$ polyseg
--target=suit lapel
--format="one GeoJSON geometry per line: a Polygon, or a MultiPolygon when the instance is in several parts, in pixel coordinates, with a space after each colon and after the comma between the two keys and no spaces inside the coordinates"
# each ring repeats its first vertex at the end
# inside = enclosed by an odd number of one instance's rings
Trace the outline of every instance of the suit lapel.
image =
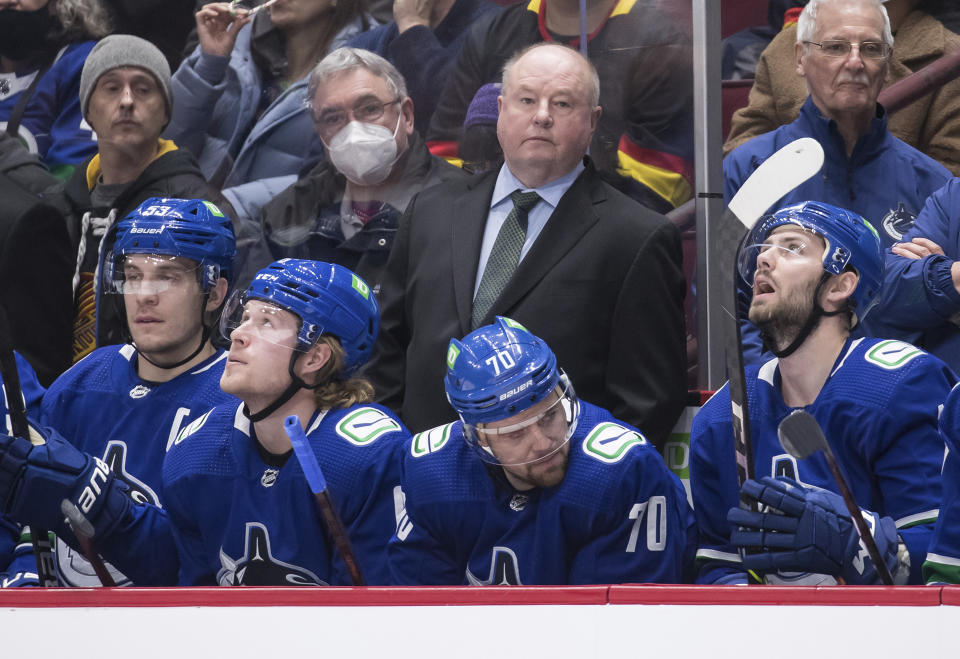
{"type": "Polygon", "coordinates": [[[494,171],[478,179],[470,185],[464,195],[454,201],[454,205],[449,210],[451,221],[451,234],[450,254],[453,265],[453,281],[455,298],[462,336],[469,332],[471,327],[472,302],[482,240],[490,203],[498,172],[494,171]]]}
{"type": "Polygon", "coordinates": [[[595,171],[589,165],[566,192],[529,251],[519,265],[513,276],[492,306],[484,322],[491,322],[494,315],[505,313],[520,301],[582,238],[600,218],[594,205],[605,200],[605,194],[597,182],[595,171]]]}

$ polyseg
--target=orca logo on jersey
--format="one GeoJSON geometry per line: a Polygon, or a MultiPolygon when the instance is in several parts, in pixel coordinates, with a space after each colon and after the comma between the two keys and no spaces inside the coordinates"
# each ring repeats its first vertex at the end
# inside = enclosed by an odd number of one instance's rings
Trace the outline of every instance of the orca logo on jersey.
{"type": "Polygon", "coordinates": [[[129,496],[137,503],[145,503],[162,507],[157,494],[144,482],[133,476],[127,469],[126,462],[128,448],[124,441],[113,440],[108,443],[104,453],[103,460],[116,477],[130,487],[129,496]]]}
{"type": "Polygon", "coordinates": [[[882,218],[881,224],[886,234],[898,241],[902,239],[903,235],[913,226],[916,218],[915,214],[907,210],[903,202],[899,202],[896,209],[890,209],[886,215],[882,218]]]}
{"type": "Polygon", "coordinates": [[[217,583],[222,586],[303,586],[330,585],[320,579],[311,571],[275,559],[272,554],[270,536],[264,524],[257,522],[248,522],[246,526],[244,555],[236,560],[230,558],[221,546],[220,557],[222,568],[217,575],[217,583]]]}
{"type": "Polygon", "coordinates": [[[523,585],[519,577],[518,562],[516,555],[509,547],[495,546],[491,558],[489,574],[487,580],[482,580],[473,575],[468,566],[465,575],[470,585],[478,586],[487,585],[523,585]]]}
{"type": "Polygon", "coordinates": [[[150,393],[151,389],[145,385],[139,384],[130,390],[129,394],[131,398],[135,399],[139,399],[144,397],[150,393]]]}

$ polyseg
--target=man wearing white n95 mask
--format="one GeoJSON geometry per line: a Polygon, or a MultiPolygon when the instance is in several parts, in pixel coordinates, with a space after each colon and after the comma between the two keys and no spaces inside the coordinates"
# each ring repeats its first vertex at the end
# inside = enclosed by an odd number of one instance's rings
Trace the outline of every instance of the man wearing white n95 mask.
{"type": "MultiPolygon", "coordinates": [[[[392,65],[378,55],[361,49],[340,48],[327,55],[312,71],[308,85],[308,99],[316,130],[326,149],[328,158],[267,205],[262,212],[262,242],[247,255],[243,273],[251,273],[273,260],[286,257],[315,259],[343,265],[362,276],[378,292],[381,273],[393,243],[400,215],[411,197],[419,190],[449,178],[466,176],[462,171],[431,155],[414,129],[413,101],[408,96],[404,79],[392,65]]],[[[240,284],[246,283],[242,273],[240,284]]]]}

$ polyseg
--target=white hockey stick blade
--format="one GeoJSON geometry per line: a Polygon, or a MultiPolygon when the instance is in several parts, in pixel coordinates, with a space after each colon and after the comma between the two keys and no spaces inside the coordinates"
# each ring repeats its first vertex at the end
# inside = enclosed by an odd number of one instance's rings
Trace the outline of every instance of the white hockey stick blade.
{"type": "Polygon", "coordinates": [[[729,204],[729,208],[748,230],[775,202],[820,171],[824,160],[823,148],[814,138],[805,137],[794,141],[780,149],[764,161],[750,176],[744,183],[729,204]]]}

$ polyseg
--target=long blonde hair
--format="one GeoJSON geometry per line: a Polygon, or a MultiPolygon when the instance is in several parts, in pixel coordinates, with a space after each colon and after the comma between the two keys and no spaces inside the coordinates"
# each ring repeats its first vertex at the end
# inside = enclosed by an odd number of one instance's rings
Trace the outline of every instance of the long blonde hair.
{"type": "Polygon", "coordinates": [[[339,339],[330,335],[322,335],[317,343],[322,343],[330,347],[331,357],[318,371],[315,381],[323,383],[314,390],[316,406],[323,411],[336,408],[347,408],[357,404],[373,401],[374,390],[372,385],[367,379],[360,377],[353,377],[343,381],[340,377],[346,358],[346,354],[340,343],[339,339]]]}

